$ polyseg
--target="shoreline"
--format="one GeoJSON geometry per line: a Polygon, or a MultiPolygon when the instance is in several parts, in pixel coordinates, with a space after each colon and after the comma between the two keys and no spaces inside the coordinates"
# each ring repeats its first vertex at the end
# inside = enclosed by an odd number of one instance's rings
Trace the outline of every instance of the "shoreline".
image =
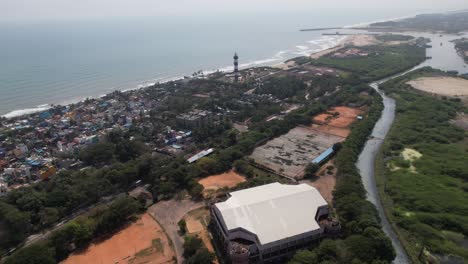
{"type": "MultiPolygon", "coordinates": [[[[13,119],[36,114],[53,108],[57,106],[67,106],[81,103],[88,99],[98,99],[106,96],[115,91],[125,92],[136,91],[150,87],[158,84],[162,84],[174,81],[179,81],[188,78],[194,78],[190,75],[186,75],[182,74],[178,76],[163,78],[156,80],[143,82],[135,87],[126,89],[112,91],[104,94],[93,96],[84,96],[79,98],[71,99],[58,103],[52,103],[42,104],[35,107],[12,110],[0,115],[0,118],[13,119]]],[[[283,56],[283,54],[289,52],[294,53],[296,57],[301,56],[298,52],[295,53],[290,50],[276,52],[272,57],[253,61],[249,61],[239,65],[239,69],[243,70],[251,68],[264,66],[267,67],[275,67],[284,63],[288,58],[283,56]]],[[[320,36],[320,38],[308,41],[309,42],[320,46],[320,51],[315,51],[318,52],[329,49],[329,45],[320,43],[330,41],[330,37],[324,36],[320,36]]],[[[224,66],[217,69],[202,70],[204,76],[208,76],[219,71],[225,73],[229,72],[233,70],[233,66],[224,66]]],[[[332,46],[333,47],[339,44],[341,40],[336,40],[332,46]]],[[[307,49],[300,52],[306,52],[309,50],[307,46],[307,49]]],[[[299,44],[296,48],[302,47],[299,44]]]]}
{"type": "MultiPolygon", "coordinates": [[[[336,37],[340,37],[331,47],[319,43],[322,41],[329,41],[329,36],[322,36],[319,38],[307,42],[316,44],[320,46],[320,48],[313,50],[305,49],[298,52],[291,52],[297,56],[295,57],[288,58],[281,56],[285,53],[290,52],[292,50],[280,51],[269,58],[250,61],[240,65],[240,69],[246,69],[261,66],[273,67],[283,69],[289,69],[291,66],[287,61],[294,58],[302,56],[310,56],[313,58],[322,56],[332,52],[349,44],[356,43],[350,39],[354,37],[359,37],[365,34],[357,34],[359,35],[345,36],[333,36],[336,37]]],[[[78,98],[65,100],[59,103],[47,103],[39,105],[35,107],[9,110],[6,113],[0,114],[0,118],[12,119],[27,116],[49,110],[56,106],[64,106],[78,104],[83,102],[88,99],[99,99],[113,92],[112,91],[105,94],[88,96],[82,96],[78,98]]],[[[161,84],[173,81],[179,81],[187,77],[192,78],[191,76],[182,74],[180,76],[168,77],[149,81],[145,81],[135,87],[116,91],[124,92],[135,91],[153,86],[158,83],[161,84]]],[[[365,29],[356,29],[357,26],[367,26],[373,23],[387,21],[393,21],[416,16],[412,15],[410,16],[406,16],[360,23],[341,27],[342,29],[353,30],[367,30],[365,29]]],[[[218,71],[226,73],[233,70],[233,66],[224,66],[217,69],[203,70],[203,75],[209,75],[218,71]]],[[[301,50],[303,46],[298,45],[295,47],[301,50]]]]}

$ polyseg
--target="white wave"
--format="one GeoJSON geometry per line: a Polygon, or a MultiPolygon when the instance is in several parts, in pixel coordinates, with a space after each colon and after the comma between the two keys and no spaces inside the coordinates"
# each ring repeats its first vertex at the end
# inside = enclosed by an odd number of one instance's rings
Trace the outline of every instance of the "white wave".
{"type": "MultiPolygon", "coordinates": [[[[300,56],[307,56],[313,53],[321,51],[337,45],[342,38],[338,38],[333,36],[323,36],[316,40],[311,40],[307,42],[307,45],[297,45],[295,50],[283,50],[279,51],[269,58],[258,60],[248,61],[239,65],[239,68],[246,68],[264,65],[273,65],[276,63],[285,61],[288,58],[299,55],[300,56]]],[[[165,83],[182,79],[185,78],[182,76],[166,76],[141,83],[134,87],[126,89],[119,89],[118,87],[110,88],[109,91],[113,91],[117,89],[124,92],[146,88],[154,85],[157,83],[165,83]]],[[[49,109],[52,106],[46,105],[41,105],[35,108],[11,111],[3,116],[9,118],[35,113],[49,109]]],[[[98,96],[89,96],[77,98],[74,98],[61,102],[60,105],[68,105],[82,102],[88,98],[103,98],[106,94],[98,96]]],[[[217,71],[226,72],[231,72],[235,68],[231,65],[229,66],[225,66],[217,69],[205,70],[203,71],[204,75],[208,75],[217,71]]]]}
{"type": "Polygon", "coordinates": [[[8,118],[12,118],[21,116],[35,113],[40,112],[47,110],[51,108],[51,106],[47,105],[42,105],[34,108],[15,110],[10,112],[2,116],[3,117],[8,118]]]}
{"type": "MultiPolygon", "coordinates": [[[[255,66],[264,65],[271,65],[275,63],[284,61],[286,59],[285,54],[287,54],[291,51],[287,50],[283,50],[276,53],[273,57],[259,60],[250,61],[243,63],[239,64],[239,69],[247,68],[255,66]]],[[[215,70],[210,70],[204,71],[204,74],[207,75],[211,74],[217,71],[224,72],[230,72],[234,70],[234,66],[225,66],[219,68],[215,70]]],[[[307,50],[307,47],[303,47],[306,48],[307,50]]]]}
{"type": "Polygon", "coordinates": [[[371,24],[376,23],[393,21],[397,21],[414,17],[418,15],[419,14],[415,14],[413,15],[403,16],[391,18],[366,22],[359,23],[345,26],[342,28],[349,29],[347,28],[362,27],[367,27],[371,24]]]}

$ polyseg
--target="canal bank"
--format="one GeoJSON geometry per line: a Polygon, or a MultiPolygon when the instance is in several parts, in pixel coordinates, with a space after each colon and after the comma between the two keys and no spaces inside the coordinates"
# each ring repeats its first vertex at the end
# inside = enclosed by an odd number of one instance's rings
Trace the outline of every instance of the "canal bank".
{"type": "Polygon", "coordinates": [[[433,43],[443,43],[432,48],[428,48],[426,53],[432,57],[414,68],[400,74],[370,84],[370,86],[380,94],[383,100],[384,109],[380,118],[377,122],[373,130],[370,138],[366,143],[360,155],[356,165],[360,172],[363,184],[367,192],[367,199],[376,206],[380,217],[383,230],[391,240],[396,253],[396,257],[394,263],[398,264],[403,263],[411,263],[410,259],[408,255],[392,225],[388,219],[381,198],[375,175],[375,163],[377,155],[379,154],[384,140],[391,128],[395,118],[395,109],[396,107],[395,100],[387,96],[384,92],[379,89],[379,85],[389,80],[406,74],[414,70],[427,66],[447,71],[453,70],[462,73],[468,72],[468,69],[465,63],[460,63],[461,59],[456,52],[452,42],[455,36],[440,36],[433,34],[421,33],[415,34],[407,34],[417,37],[425,37],[430,38],[433,43]]]}

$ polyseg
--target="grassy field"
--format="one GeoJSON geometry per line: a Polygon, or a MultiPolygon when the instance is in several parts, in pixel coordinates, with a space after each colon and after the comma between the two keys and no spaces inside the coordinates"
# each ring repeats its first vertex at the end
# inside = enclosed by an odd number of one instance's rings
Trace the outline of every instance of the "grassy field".
{"type": "Polygon", "coordinates": [[[425,69],[391,81],[383,85],[383,89],[390,93],[397,101],[397,113],[395,122],[384,144],[382,152],[378,159],[376,164],[378,183],[387,212],[411,258],[415,261],[420,261],[417,257],[423,248],[433,256],[423,253],[425,261],[434,256],[438,257],[452,255],[459,256],[468,261],[467,239],[468,231],[468,143],[467,132],[450,124],[449,121],[454,118],[458,112],[466,112],[466,108],[459,100],[442,97],[437,98],[412,89],[405,83],[409,80],[421,76],[441,75],[441,73],[425,69]]]}

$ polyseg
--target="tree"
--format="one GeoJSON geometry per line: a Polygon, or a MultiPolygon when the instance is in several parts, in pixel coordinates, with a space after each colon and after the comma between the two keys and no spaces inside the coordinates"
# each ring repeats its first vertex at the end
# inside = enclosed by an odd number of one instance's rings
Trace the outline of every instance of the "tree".
{"type": "Polygon", "coordinates": [[[213,253],[209,252],[208,249],[204,248],[202,248],[198,250],[197,251],[194,255],[189,258],[188,257],[187,263],[190,264],[209,264],[213,263],[215,257],[214,257],[213,253]]]}
{"type": "Polygon", "coordinates": [[[234,162],[234,167],[237,173],[242,174],[250,178],[254,176],[253,174],[254,174],[253,170],[245,160],[241,159],[234,162]]]}
{"type": "Polygon", "coordinates": [[[201,170],[204,175],[210,175],[217,172],[218,162],[214,159],[210,157],[204,157],[197,161],[197,164],[201,170]]]}
{"type": "Polygon", "coordinates": [[[59,220],[60,216],[59,217],[59,212],[56,208],[46,207],[45,206],[38,214],[38,215],[41,227],[48,227],[50,226],[59,220]]]}
{"type": "Polygon", "coordinates": [[[296,253],[293,258],[289,263],[292,264],[314,264],[319,262],[318,259],[317,254],[308,250],[301,250],[297,252],[296,253]]]}
{"type": "Polygon", "coordinates": [[[57,263],[53,257],[53,256],[49,250],[45,245],[39,244],[35,244],[21,249],[5,260],[5,264],[53,264],[57,263]]]}
{"type": "Polygon", "coordinates": [[[116,150],[115,148],[116,155],[119,161],[122,162],[126,162],[130,160],[134,159],[142,155],[147,149],[145,145],[141,142],[136,140],[124,140],[116,144],[116,150]]]}
{"type": "Polygon", "coordinates": [[[305,173],[304,177],[307,178],[313,178],[317,176],[315,174],[320,168],[321,167],[317,164],[313,163],[309,163],[306,167],[305,169],[305,173]]]}
{"type": "Polygon", "coordinates": [[[189,192],[189,193],[192,197],[192,199],[197,200],[201,200],[203,197],[203,192],[204,188],[201,184],[194,180],[193,180],[190,187],[189,192]]]}
{"type": "Polygon", "coordinates": [[[178,223],[180,233],[183,235],[185,234],[187,230],[186,223],[185,219],[181,219],[178,223]]]}
{"type": "Polygon", "coordinates": [[[111,143],[105,142],[101,142],[94,144],[87,147],[81,150],[79,154],[80,159],[87,164],[92,165],[97,165],[103,163],[107,163],[113,160],[114,159],[115,145],[111,143]]]}
{"type": "Polygon", "coordinates": [[[191,236],[186,236],[185,239],[184,246],[183,244],[184,251],[183,255],[187,259],[194,255],[195,255],[196,252],[203,247],[203,241],[197,237],[191,236]]]}

